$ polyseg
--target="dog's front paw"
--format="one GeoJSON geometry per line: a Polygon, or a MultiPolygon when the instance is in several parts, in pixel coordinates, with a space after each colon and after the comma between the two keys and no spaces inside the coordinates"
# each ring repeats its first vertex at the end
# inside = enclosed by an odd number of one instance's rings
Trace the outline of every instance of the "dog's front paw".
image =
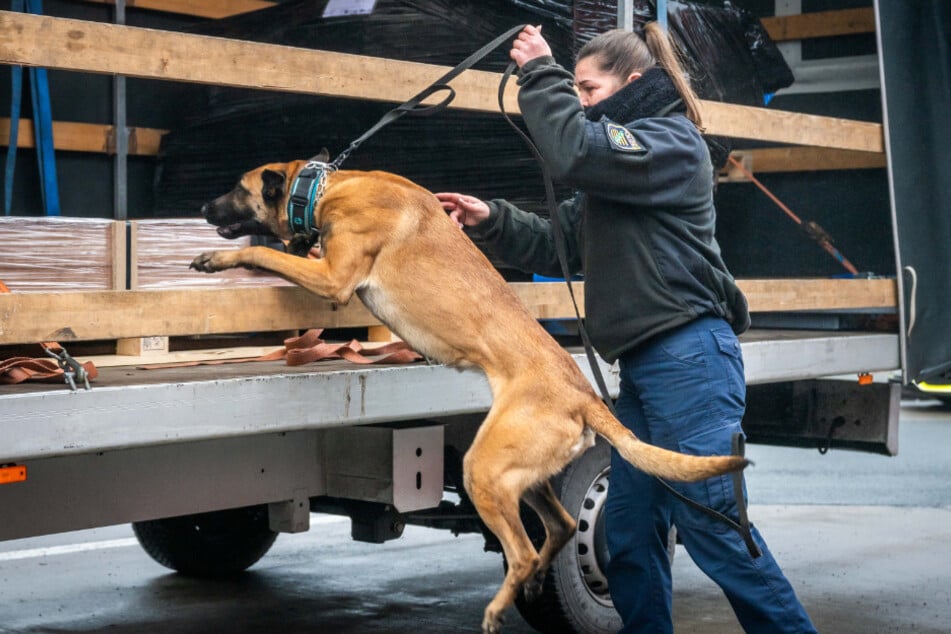
{"type": "Polygon", "coordinates": [[[225,261],[224,252],[216,251],[203,253],[195,258],[191,263],[189,268],[202,272],[209,273],[217,272],[231,267],[234,265],[225,261]]]}
{"type": "Polygon", "coordinates": [[[501,634],[504,619],[503,615],[487,610],[482,625],[482,634],[501,634]]]}

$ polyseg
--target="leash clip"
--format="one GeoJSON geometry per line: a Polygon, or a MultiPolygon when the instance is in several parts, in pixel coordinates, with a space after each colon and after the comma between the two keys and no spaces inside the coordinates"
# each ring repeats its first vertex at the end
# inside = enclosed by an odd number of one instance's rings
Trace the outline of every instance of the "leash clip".
{"type": "Polygon", "coordinates": [[[59,353],[44,347],[44,352],[55,359],[60,367],[64,372],[65,381],[70,387],[74,393],[77,389],[76,381],[80,381],[84,384],[85,390],[91,390],[88,374],[85,368],[62,347],[59,353]]]}

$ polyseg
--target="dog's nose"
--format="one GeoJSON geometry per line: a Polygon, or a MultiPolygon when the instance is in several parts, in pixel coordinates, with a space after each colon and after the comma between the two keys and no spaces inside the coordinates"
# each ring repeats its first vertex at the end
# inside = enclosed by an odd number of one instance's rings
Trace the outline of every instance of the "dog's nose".
{"type": "Polygon", "coordinates": [[[200,212],[203,217],[207,218],[208,214],[210,211],[210,207],[208,203],[206,203],[201,206],[200,212]]]}

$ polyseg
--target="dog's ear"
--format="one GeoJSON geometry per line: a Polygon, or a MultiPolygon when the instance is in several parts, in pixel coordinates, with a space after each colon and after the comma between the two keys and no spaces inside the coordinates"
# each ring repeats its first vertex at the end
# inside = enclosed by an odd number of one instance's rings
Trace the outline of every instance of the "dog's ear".
{"type": "Polygon", "coordinates": [[[327,163],[329,160],[329,151],[325,146],[317,155],[313,157],[313,160],[323,163],[327,163]]]}
{"type": "Polygon", "coordinates": [[[268,169],[262,171],[262,196],[266,202],[278,202],[283,199],[285,186],[286,178],[284,173],[268,169]]]}

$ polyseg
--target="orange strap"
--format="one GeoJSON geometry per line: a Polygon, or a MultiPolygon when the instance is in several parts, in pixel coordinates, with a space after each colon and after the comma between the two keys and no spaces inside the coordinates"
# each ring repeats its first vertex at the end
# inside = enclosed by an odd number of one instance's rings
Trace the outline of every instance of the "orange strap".
{"type": "MultiPolygon", "coordinates": [[[[49,357],[42,357],[38,358],[18,356],[0,360],[0,384],[15,384],[30,380],[37,381],[60,382],[64,380],[64,370],[56,359],[49,357]]],[[[57,356],[64,354],[63,348],[57,342],[43,342],[38,344],[46,351],[54,352],[57,356]]],[[[90,381],[98,376],[98,372],[93,363],[88,361],[82,364],[90,381]]],[[[11,293],[10,289],[0,280],[0,293],[11,293]]]]}
{"type": "Polygon", "coordinates": [[[828,234],[816,223],[812,221],[805,222],[757,179],[750,171],[745,168],[741,162],[731,155],[727,159],[739,170],[797,224],[801,226],[825,251],[831,255],[847,270],[854,275],[858,275],[858,270],[849,260],[844,257],[832,243],[828,234]]]}
{"type": "MultiPolygon", "coordinates": [[[[30,380],[34,381],[63,382],[64,378],[64,370],[55,359],[49,358],[15,357],[0,360],[0,384],[15,384],[30,380]]],[[[82,364],[90,381],[98,376],[98,371],[90,360],[82,364]]]]}
{"type": "Polygon", "coordinates": [[[216,365],[285,359],[288,366],[298,366],[325,360],[345,360],[358,364],[397,364],[412,363],[424,359],[421,355],[414,351],[404,342],[396,342],[373,348],[366,349],[356,339],[346,343],[329,343],[320,338],[323,329],[310,329],[300,336],[286,339],[283,347],[261,356],[252,358],[206,360],[152,364],[137,366],[143,369],[156,369],[205,365],[216,365]]]}

